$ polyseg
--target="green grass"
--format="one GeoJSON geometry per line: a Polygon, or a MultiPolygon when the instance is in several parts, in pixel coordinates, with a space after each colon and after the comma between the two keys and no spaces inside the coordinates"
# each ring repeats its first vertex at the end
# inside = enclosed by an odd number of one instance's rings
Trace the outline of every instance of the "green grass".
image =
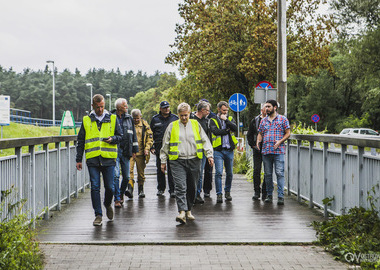
{"type": "MultiPolygon", "coordinates": [[[[11,122],[9,126],[3,126],[3,139],[18,138],[44,137],[49,136],[59,136],[60,131],[60,127],[43,127],[31,125],[12,123],[11,122]]],[[[14,155],[15,153],[14,149],[5,149],[0,151],[0,156],[14,155]]],[[[62,129],[62,135],[75,135],[75,131],[72,129],[62,129]]],[[[28,147],[23,147],[22,149],[23,153],[28,153],[28,147]]],[[[42,145],[36,146],[36,150],[42,150],[42,145]]],[[[55,147],[53,143],[48,145],[50,149],[55,147]]],[[[80,130],[77,128],[77,132],[80,130]]]]}

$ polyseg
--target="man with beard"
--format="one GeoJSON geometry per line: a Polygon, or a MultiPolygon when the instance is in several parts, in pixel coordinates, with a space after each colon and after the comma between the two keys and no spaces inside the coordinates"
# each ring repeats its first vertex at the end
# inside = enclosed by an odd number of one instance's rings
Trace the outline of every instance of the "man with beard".
{"type": "Polygon", "coordinates": [[[267,115],[261,122],[259,128],[259,132],[256,144],[257,149],[261,149],[260,145],[262,141],[262,151],[265,175],[264,178],[266,183],[267,195],[265,202],[268,203],[272,203],[273,199],[273,186],[272,175],[274,166],[277,179],[278,192],[278,198],[277,205],[284,205],[284,189],[285,179],[284,175],[285,147],[284,142],[290,137],[290,126],[287,118],[277,113],[278,103],[274,100],[269,100],[265,103],[265,107],[267,115]]]}

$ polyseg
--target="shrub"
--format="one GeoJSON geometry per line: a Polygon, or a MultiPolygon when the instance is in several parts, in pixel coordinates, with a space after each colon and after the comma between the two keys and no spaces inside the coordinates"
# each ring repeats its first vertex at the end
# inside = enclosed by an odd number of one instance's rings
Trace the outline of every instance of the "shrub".
{"type": "Polygon", "coordinates": [[[2,200],[0,208],[0,218],[6,213],[6,218],[0,222],[0,269],[43,269],[43,256],[39,249],[38,244],[34,239],[36,233],[34,229],[32,229],[25,213],[23,214],[20,213],[23,203],[19,202],[13,204],[8,202],[12,200],[11,195],[13,194],[13,190],[1,191],[1,196],[2,200]],[[12,212],[16,214],[13,218],[9,218],[12,212]]]}
{"type": "Polygon", "coordinates": [[[246,152],[241,153],[237,151],[234,151],[234,160],[233,169],[233,173],[238,174],[244,174],[247,172],[248,168],[248,161],[246,156],[246,152]]]}
{"type": "Polygon", "coordinates": [[[369,196],[370,204],[371,205],[370,209],[365,209],[362,207],[356,207],[349,210],[348,214],[334,217],[332,219],[320,222],[313,222],[313,227],[316,229],[319,243],[325,246],[325,249],[333,254],[336,259],[353,264],[358,264],[364,269],[380,269],[380,223],[379,212],[375,209],[372,196],[369,196]]]}

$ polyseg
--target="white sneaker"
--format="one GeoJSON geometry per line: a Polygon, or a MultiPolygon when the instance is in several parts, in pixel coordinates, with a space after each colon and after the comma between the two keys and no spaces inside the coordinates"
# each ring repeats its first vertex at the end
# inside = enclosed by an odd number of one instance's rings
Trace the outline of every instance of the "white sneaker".
{"type": "Polygon", "coordinates": [[[178,216],[176,217],[176,221],[181,223],[182,224],[186,224],[186,218],[185,211],[180,211],[178,216]]]}
{"type": "Polygon", "coordinates": [[[195,217],[192,215],[191,211],[186,211],[186,218],[189,220],[195,220],[195,217]]]}

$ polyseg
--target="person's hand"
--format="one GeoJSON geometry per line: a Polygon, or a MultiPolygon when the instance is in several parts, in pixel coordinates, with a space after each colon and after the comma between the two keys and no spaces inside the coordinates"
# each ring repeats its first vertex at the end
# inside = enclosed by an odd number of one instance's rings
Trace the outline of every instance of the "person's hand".
{"type": "Polygon", "coordinates": [[[225,120],[227,119],[227,115],[225,114],[221,114],[220,117],[220,119],[225,120]]]}
{"type": "Polygon", "coordinates": [[[136,157],[136,153],[132,153],[132,158],[135,159],[136,157]]]}
{"type": "Polygon", "coordinates": [[[153,148],[149,151],[154,155],[155,155],[155,149],[153,148]]]}
{"type": "Polygon", "coordinates": [[[164,174],[166,170],[166,163],[162,163],[164,164],[161,164],[161,170],[164,174]]]}
{"type": "Polygon", "coordinates": [[[77,162],[76,165],[77,170],[81,171],[82,169],[82,162],[77,162]]]}
{"type": "Polygon", "coordinates": [[[113,142],[112,141],[112,137],[108,137],[105,141],[104,139],[104,142],[109,143],[113,142]]]}
{"type": "Polygon", "coordinates": [[[281,142],[282,141],[276,141],[276,143],[274,145],[274,149],[276,149],[280,146],[281,142]]]}
{"type": "Polygon", "coordinates": [[[257,142],[256,147],[257,150],[260,150],[260,142],[257,142]]]}
{"type": "Polygon", "coordinates": [[[208,160],[210,167],[213,167],[214,163],[214,161],[213,157],[209,157],[208,160]]]}
{"type": "Polygon", "coordinates": [[[144,152],[144,156],[148,156],[149,154],[149,150],[145,149],[144,152]]]}

